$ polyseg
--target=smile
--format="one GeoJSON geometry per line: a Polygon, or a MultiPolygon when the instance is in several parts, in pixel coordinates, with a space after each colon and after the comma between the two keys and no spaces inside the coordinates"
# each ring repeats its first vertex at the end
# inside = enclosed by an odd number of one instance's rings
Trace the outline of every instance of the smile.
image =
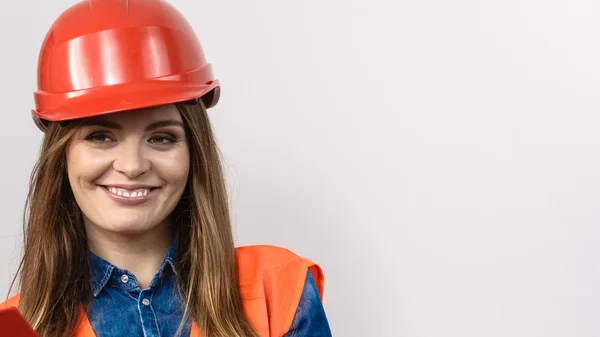
{"type": "Polygon", "coordinates": [[[105,187],[109,190],[108,191],[117,196],[129,197],[132,198],[146,196],[150,193],[151,188],[139,189],[133,190],[129,190],[120,188],[110,187],[105,187]]]}
{"type": "Polygon", "coordinates": [[[119,204],[131,206],[137,205],[145,202],[149,200],[156,194],[155,191],[161,188],[156,187],[138,186],[132,186],[128,188],[122,188],[125,186],[101,186],[102,188],[107,194],[111,199],[119,204]]]}

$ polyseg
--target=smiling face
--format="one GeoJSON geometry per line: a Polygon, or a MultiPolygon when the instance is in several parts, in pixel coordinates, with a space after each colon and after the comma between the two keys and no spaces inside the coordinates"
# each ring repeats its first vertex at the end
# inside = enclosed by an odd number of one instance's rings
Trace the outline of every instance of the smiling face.
{"type": "Polygon", "coordinates": [[[180,200],[187,183],[190,159],[182,117],[174,104],[117,113],[85,119],[71,141],[67,150],[67,167],[68,177],[75,199],[83,214],[86,230],[94,232],[109,232],[119,234],[141,234],[168,224],[169,216],[180,200]]]}

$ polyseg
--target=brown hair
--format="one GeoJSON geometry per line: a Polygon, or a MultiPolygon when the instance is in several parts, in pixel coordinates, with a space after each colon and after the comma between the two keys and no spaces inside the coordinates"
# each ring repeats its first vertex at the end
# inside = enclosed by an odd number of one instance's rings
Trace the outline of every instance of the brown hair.
{"type": "MultiPolygon", "coordinates": [[[[18,282],[20,286],[20,311],[42,337],[57,337],[72,336],[77,326],[81,305],[87,305],[91,297],[91,289],[87,256],[87,240],[81,212],[74,199],[66,174],[66,153],[69,142],[80,124],[76,121],[62,127],[59,123],[50,123],[44,137],[40,156],[32,172],[24,217],[24,254],[10,289],[18,282]]],[[[177,281],[185,305],[184,318],[192,318],[204,336],[249,336],[258,337],[244,314],[240,293],[226,188],[222,171],[221,157],[216,144],[206,110],[201,101],[197,101],[177,104],[185,125],[190,151],[190,171],[187,186],[180,202],[173,213],[174,234],[178,236],[177,259],[177,281]]]]}

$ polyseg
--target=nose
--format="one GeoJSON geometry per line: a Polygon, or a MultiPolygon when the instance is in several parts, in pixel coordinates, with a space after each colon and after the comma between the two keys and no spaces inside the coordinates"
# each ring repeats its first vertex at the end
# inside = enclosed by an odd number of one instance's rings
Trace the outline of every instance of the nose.
{"type": "Polygon", "coordinates": [[[145,155],[143,145],[136,139],[130,139],[119,144],[116,158],[113,162],[113,167],[116,171],[120,172],[133,179],[149,171],[151,167],[151,163],[145,155]]]}

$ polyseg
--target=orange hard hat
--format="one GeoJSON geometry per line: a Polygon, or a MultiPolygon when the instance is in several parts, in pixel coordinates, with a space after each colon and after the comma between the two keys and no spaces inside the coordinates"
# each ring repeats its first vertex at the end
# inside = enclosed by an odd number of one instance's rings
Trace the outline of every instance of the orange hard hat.
{"type": "Polygon", "coordinates": [[[207,63],[200,43],[193,29],[181,13],[166,1],[160,0],[85,0],[64,11],[51,27],[43,42],[38,61],[38,90],[34,93],[35,105],[32,115],[37,126],[44,132],[49,121],[65,121],[132,109],[193,100],[201,98],[207,109],[218,103],[220,91],[219,81],[214,78],[211,65],[207,63]]]}

